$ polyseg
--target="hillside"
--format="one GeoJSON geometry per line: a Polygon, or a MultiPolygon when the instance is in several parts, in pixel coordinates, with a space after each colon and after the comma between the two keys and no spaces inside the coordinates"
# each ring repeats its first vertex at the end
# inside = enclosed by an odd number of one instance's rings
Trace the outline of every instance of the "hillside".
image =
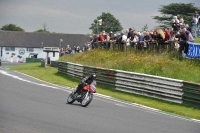
{"type": "Polygon", "coordinates": [[[105,68],[122,70],[141,73],[153,75],[160,76],[177,79],[189,81],[200,83],[200,68],[199,70],[200,61],[196,59],[187,59],[183,58],[177,53],[176,52],[172,53],[157,53],[145,51],[137,51],[131,50],[133,51],[122,52],[110,50],[94,49],[96,50],[93,50],[81,53],[66,55],[60,58],[59,61],[71,62],[79,64],[83,64],[83,65],[100,67],[105,68]]]}

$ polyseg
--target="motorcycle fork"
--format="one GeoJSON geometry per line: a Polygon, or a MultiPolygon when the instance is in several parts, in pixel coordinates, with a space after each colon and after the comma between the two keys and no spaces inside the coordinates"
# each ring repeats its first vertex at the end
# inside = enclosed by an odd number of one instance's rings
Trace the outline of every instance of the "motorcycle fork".
{"type": "Polygon", "coordinates": [[[81,94],[82,96],[79,101],[80,102],[85,98],[88,96],[89,92],[89,89],[88,91],[84,93],[83,91],[84,94],[81,94]]]}

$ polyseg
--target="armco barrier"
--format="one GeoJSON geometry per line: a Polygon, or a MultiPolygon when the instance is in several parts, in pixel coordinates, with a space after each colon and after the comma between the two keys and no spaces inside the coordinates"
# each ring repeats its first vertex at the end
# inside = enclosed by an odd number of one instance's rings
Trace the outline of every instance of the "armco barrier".
{"type": "Polygon", "coordinates": [[[200,84],[197,84],[184,81],[183,84],[184,84],[182,88],[183,88],[183,93],[184,91],[183,98],[183,104],[192,106],[200,108],[200,84]]]}
{"type": "Polygon", "coordinates": [[[150,75],[137,73],[118,70],[101,68],[98,67],[86,66],[81,65],[68,62],[58,62],[58,71],[61,73],[69,75],[77,78],[80,79],[85,75],[87,75],[91,73],[96,73],[97,75],[97,83],[105,84],[111,86],[111,88],[125,92],[137,94],[146,96],[171,102],[175,103],[188,105],[200,108],[200,85],[198,84],[186,82],[185,81],[168,78],[157,76],[150,75]]]}
{"type": "Polygon", "coordinates": [[[183,85],[182,81],[168,78],[161,77],[149,75],[136,73],[117,70],[116,69],[117,72],[115,76],[116,80],[116,90],[119,90],[131,93],[133,93],[146,96],[164,100],[172,102],[181,104],[182,102],[182,97],[183,93],[181,88],[183,85]]]}
{"type": "Polygon", "coordinates": [[[51,61],[51,67],[56,67],[57,69],[58,65],[58,62],[56,61],[51,61]]]}
{"type": "Polygon", "coordinates": [[[26,58],[26,63],[41,62],[41,60],[44,60],[41,58],[26,58]]]}
{"type": "Polygon", "coordinates": [[[45,61],[43,60],[41,60],[41,67],[45,67],[45,61]]]}
{"type": "Polygon", "coordinates": [[[58,71],[61,73],[75,77],[79,79],[81,79],[83,76],[83,68],[84,70],[83,65],[76,64],[67,62],[68,63],[64,62],[58,62],[58,71]]]}
{"type": "Polygon", "coordinates": [[[84,75],[88,75],[92,73],[96,73],[97,77],[97,81],[102,84],[104,84],[112,86],[113,89],[115,86],[116,79],[115,78],[116,71],[111,69],[107,69],[95,67],[84,66],[84,75]]]}

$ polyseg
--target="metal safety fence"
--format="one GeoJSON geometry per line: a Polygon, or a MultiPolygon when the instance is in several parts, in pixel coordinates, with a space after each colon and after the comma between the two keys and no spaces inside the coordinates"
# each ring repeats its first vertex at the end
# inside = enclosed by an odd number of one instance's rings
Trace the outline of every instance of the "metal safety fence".
{"type": "Polygon", "coordinates": [[[161,52],[166,52],[166,51],[170,53],[173,52],[177,51],[177,48],[175,46],[175,42],[167,42],[163,43],[149,42],[147,44],[145,48],[144,45],[137,43],[132,43],[132,44],[127,46],[127,44],[125,43],[119,43],[107,42],[101,43],[103,42],[94,42],[92,43],[91,44],[91,48],[94,49],[100,48],[100,49],[104,48],[102,49],[112,49],[114,51],[122,51],[139,50],[146,50],[154,52],[163,53],[161,52]]]}
{"type": "Polygon", "coordinates": [[[159,99],[175,103],[187,105],[200,108],[200,84],[198,84],[187,82],[182,80],[178,80],[170,78],[165,78],[163,77],[144,74],[137,73],[118,70],[101,68],[97,67],[89,66],[85,66],[68,62],[58,62],[58,71],[61,73],[80,79],[85,75],[85,76],[90,74],[91,73],[96,73],[97,75],[97,83],[108,85],[112,88],[121,91],[140,95],[147,96],[153,98],[159,99]]]}

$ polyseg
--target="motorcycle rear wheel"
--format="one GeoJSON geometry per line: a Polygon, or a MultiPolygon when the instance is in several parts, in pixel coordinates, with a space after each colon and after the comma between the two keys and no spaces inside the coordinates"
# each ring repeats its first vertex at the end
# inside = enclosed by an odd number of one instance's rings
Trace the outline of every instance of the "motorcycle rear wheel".
{"type": "Polygon", "coordinates": [[[73,94],[71,93],[68,97],[67,102],[68,104],[72,104],[75,100],[74,98],[73,100],[73,94]]]}
{"type": "Polygon", "coordinates": [[[93,94],[91,93],[89,93],[87,97],[84,97],[81,103],[81,106],[84,107],[88,106],[92,100],[93,98],[93,94]]]}

